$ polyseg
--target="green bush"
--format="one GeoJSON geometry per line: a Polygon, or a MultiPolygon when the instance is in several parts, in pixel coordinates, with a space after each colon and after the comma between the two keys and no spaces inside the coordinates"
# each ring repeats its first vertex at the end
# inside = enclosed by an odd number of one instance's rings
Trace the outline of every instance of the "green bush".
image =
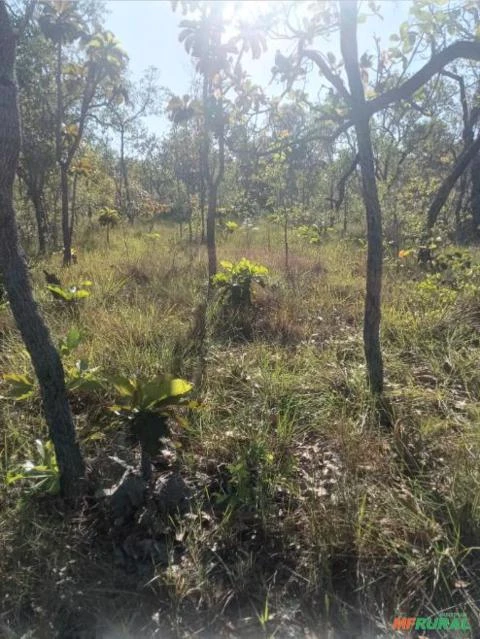
{"type": "Polygon", "coordinates": [[[264,266],[250,262],[246,257],[235,263],[228,261],[223,261],[219,262],[224,272],[217,273],[213,279],[213,284],[222,290],[224,300],[236,308],[241,307],[250,307],[252,302],[251,296],[253,282],[265,287],[268,269],[264,266]]]}

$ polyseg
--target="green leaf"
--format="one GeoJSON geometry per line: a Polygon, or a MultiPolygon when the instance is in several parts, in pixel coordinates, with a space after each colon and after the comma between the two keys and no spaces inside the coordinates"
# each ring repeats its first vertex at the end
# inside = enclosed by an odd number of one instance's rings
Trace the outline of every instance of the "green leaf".
{"type": "Polygon", "coordinates": [[[77,377],[69,380],[66,383],[67,390],[73,391],[74,390],[86,392],[93,392],[100,391],[104,389],[104,385],[101,380],[97,379],[93,377],[77,377]]]}
{"type": "Polygon", "coordinates": [[[152,407],[162,402],[164,404],[174,398],[180,397],[186,394],[192,389],[192,385],[184,380],[179,378],[171,379],[163,377],[157,377],[152,380],[141,387],[141,398],[140,403],[142,408],[152,407]]]}
{"type": "Polygon", "coordinates": [[[77,328],[71,328],[66,337],[65,343],[67,347],[71,351],[78,347],[82,340],[82,336],[80,332],[77,328]]]}
{"type": "Polygon", "coordinates": [[[75,290],[77,291],[72,292],[74,297],[72,298],[77,299],[82,299],[90,296],[90,292],[86,290],[81,289],[75,290]]]}
{"type": "Polygon", "coordinates": [[[6,483],[11,484],[18,481],[27,480],[30,482],[29,493],[47,492],[53,494],[58,494],[60,487],[60,475],[53,444],[50,440],[43,442],[39,439],[35,440],[36,462],[30,459],[21,464],[17,469],[9,470],[6,475],[6,483]]]}
{"type": "Polygon", "coordinates": [[[57,285],[47,285],[47,287],[46,287],[52,294],[55,298],[60,299],[67,301],[71,299],[71,296],[69,292],[64,290],[63,288],[57,285]]]}
{"type": "Polygon", "coordinates": [[[132,397],[135,392],[137,385],[136,381],[119,375],[109,378],[113,386],[120,396],[125,398],[132,397]]]}
{"type": "Polygon", "coordinates": [[[32,379],[28,375],[12,373],[10,374],[4,374],[3,378],[9,385],[9,396],[18,401],[24,400],[29,398],[33,395],[34,389],[34,384],[32,379]]]}

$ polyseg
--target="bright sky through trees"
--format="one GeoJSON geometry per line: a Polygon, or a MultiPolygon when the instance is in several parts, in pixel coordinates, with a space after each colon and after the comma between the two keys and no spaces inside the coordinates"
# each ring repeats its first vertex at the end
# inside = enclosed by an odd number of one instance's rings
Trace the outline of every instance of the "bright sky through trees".
{"type": "MultiPolygon", "coordinates": [[[[178,40],[179,29],[178,24],[184,17],[179,10],[174,14],[169,0],[108,0],[107,5],[109,13],[106,22],[107,28],[113,31],[129,54],[131,71],[134,79],[138,79],[146,68],[153,65],[159,68],[161,84],[168,87],[175,94],[182,95],[189,92],[194,73],[191,62],[178,40]]],[[[386,41],[391,33],[397,31],[400,23],[407,18],[409,2],[400,0],[384,0],[380,3],[383,21],[376,17],[371,18],[365,23],[359,26],[359,45],[362,50],[374,47],[373,37],[375,35],[386,41]]],[[[252,20],[257,15],[273,9],[283,13],[290,3],[283,1],[270,1],[243,0],[239,1],[227,0],[225,4],[225,12],[228,17],[235,16],[240,20],[252,20]]],[[[244,63],[253,80],[265,86],[269,84],[276,48],[287,52],[292,45],[287,41],[270,42],[268,51],[258,60],[252,61],[246,58],[244,63]]],[[[154,131],[163,132],[168,123],[165,116],[147,118],[148,126],[154,131]]],[[[269,87],[272,93],[281,93],[284,87],[274,81],[269,87]]],[[[330,50],[335,51],[338,47],[338,42],[331,42],[330,50]]],[[[310,78],[310,90],[316,89],[310,78]]]]}

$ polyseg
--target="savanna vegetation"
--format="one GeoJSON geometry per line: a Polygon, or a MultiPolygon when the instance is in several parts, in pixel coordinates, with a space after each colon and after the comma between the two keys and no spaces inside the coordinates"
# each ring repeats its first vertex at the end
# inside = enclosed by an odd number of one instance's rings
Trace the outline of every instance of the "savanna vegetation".
{"type": "MultiPolygon", "coordinates": [[[[95,0],[0,0],[0,637],[7,639],[124,639],[216,637],[338,638],[479,636],[480,625],[480,9],[477,0],[412,0],[397,15],[388,2],[341,0],[250,3],[210,1],[170,3],[179,20],[177,55],[192,60],[191,92],[178,96],[160,82],[163,60],[154,60],[141,78],[130,73],[128,53],[108,27],[108,4],[95,0]],[[413,634],[392,625],[395,617],[428,617],[430,625],[413,634]],[[257,84],[249,70],[265,64],[272,49],[276,51],[268,83],[257,84]],[[449,613],[464,626],[456,633],[438,628],[434,620],[449,613]],[[162,133],[148,127],[152,115],[166,116],[162,133]]],[[[153,21],[159,5],[148,4],[153,21]]]]}

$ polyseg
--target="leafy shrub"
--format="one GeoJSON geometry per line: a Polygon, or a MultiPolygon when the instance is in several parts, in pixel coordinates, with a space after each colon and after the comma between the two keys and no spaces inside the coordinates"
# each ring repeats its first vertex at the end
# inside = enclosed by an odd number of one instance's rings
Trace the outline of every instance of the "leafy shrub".
{"type": "Polygon", "coordinates": [[[480,288],[480,264],[473,263],[472,258],[469,252],[452,249],[448,249],[435,254],[431,261],[430,268],[433,272],[428,273],[418,285],[419,298],[429,306],[439,304],[444,308],[454,303],[460,295],[478,295],[480,288]]]}
{"type": "Polygon", "coordinates": [[[71,306],[80,300],[89,297],[91,293],[87,288],[91,286],[93,282],[86,280],[81,282],[80,286],[70,286],[69,288],[65,288],[59,285],[55,285],[51,284],[47,285],[47,288],[55,299],[67,305],[71,306]]]}
{"type": "Polygon", "coordinates": [[[99,224],[106,229],[106,234],[107,244],[109,244],[109,235],[110,229],[118,225],[120,218],[119,214],[116,210],[112,208],[105,207],[100,210],[100,214],[98,220],[99,224]]]}
{"type": "Polygon", "coordinates": [[[231,304],[234,308],[251,306],[252,283],[256,283],[263,287],[265,286],[268,269],[264,266],[250,262],[247,258],[243,258],[235,263],[224,261],[219,262],[224,272],[217,273],[213,279],[213,284],[223,291],[224,300],[231,304]]]}
{"type": "Polygon", "coordinates": [[[98,220],[99,224],[104,227],[111,228],[117,225],[120,221],[120,217],[116,209],[105,207],[100,210],[98,220]]]}
{"type": "Polygon", "coordinates": [[[441,286],[447,287],[453,290],[468,292],[476,292],[480,281],[480,265],[473,263],[472,257],[469,251],[465,250],[451,249],[446,249],[436,254],[432,255],[431,264],[432,273],[424,281],[436,283],[441,286]]]}
{"type": "Polygon", "coordinates": [[[239,227],[238,223],[234,221],[226,220],[228,221],[223,222],[222,226],[227,234],[233,234],[239,227]]]}
{"type": "Polygon", "coordinates": [[[34,493],[41,493],[58,494],[60,489],[60,475],[53,444],[50,440],[44,443],[37,439],[35,443],[36,454],[33,460],[28,460],[15,469],[8,472],[6,478],[6,483],[11,484],[21,481],[26,481],[30,486],[27,492],[34,493]]]}
{"type": "Polygon", "coordinates": [[[83,337],[81,333],[77,328],[73,327],[69,331],[65,337],[60,339],[59,344],[59,350],[61,355],[64,356],[68,355],[78,347],[82,341],[83,337]]]}
{"type": "Polygon", "coordinates": [[[228,479],[222,491],[216,494],[216,501],[233,509],[242,508],[257,508],[261,510],[265,505],[265,501],[272,488],[271,479],[274,475],[274,454],[261,442],[251,442],[245,449],[240,451],[238,458],[227,467],[228,473],[228,479]]]}
{"type": "MultiPolygon", "coordinates": [[[[76,391],[85,393],[104,390],[108,380],[98,374],[98,367],[91,367],[86,359],[80,359],[72,366],[64,366],[65,374],[65,384],[68,391],[76,391]]],[[[7,396],[16,401],[23,401],[31,398],[35,392],[35,384],[33,378],[27,374],[13,373],[6,373],[2,377],[8,386],[7,396]]],[[[64,358],[68,356],[79,346],[83,339],[82,335],[78,329],[72,327],[65,337],[59,341],[59,349],[60,355],[64,358]]]]}
{"type": "Polygon", "coordinates": [[[117,376],[111,379],[119,398],[119,404],[112,407],[115,413],[121,417],[124,422],[128,424],[132,443],[140,445],[142,474],[145,480],[149,480],[151,476],[151,465],[150,458],[158,454],[160,447],[160,440],[169,435],[168,419],[175,416],[174,407],[181,403],[192,389],[192,385],[183,379],[159,376],[149,380],[141,380],[135,377],[131,378],[117,376]]]}
{"type": "Polygon", "coordinates": [[[302,225],[297,228],[296,231],[297,236],[305,240],[310,244],[319,244],[321,240],[321,232],[319,228],[316,224],[311,225],[302,225]]]}

